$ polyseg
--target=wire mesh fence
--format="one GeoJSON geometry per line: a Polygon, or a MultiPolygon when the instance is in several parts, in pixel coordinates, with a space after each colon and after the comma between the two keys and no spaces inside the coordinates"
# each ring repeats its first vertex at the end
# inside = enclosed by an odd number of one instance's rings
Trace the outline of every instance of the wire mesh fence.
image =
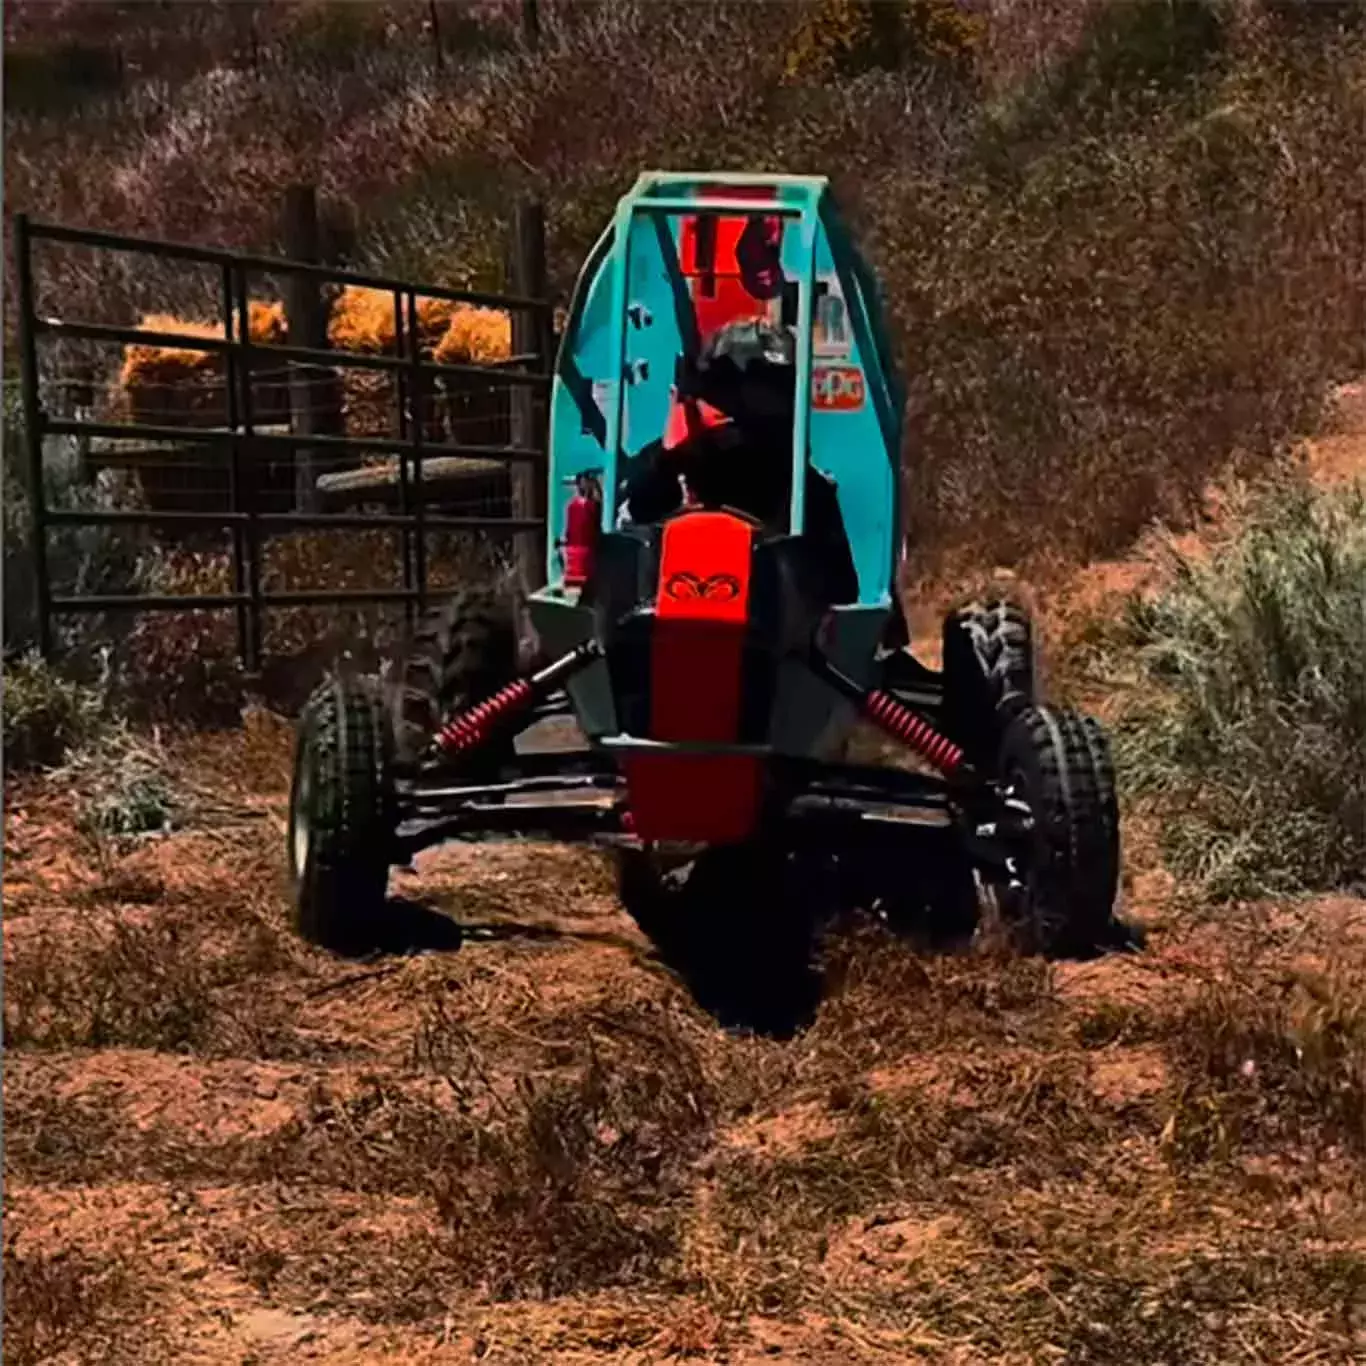
{"type": "MultiPolygon", "coordinates": [[[[139,620],[123,637],[150,640],[143,613],[183,614],[184,626],[154,628],[172,647],[228,657],[249,674],[365,620],[363,635],[384,634],[379,617],[402,620],[429,597],[471,575],[506,568],[514,548],[543,543],[543,520],[518,487],[544,478],[544,426],[552,311],[540,298],[457,291],[319,266],[40,224],[15,217],[21,383],[6,387],[6,414],[20,400],[31,514],[33,595],[38,645],[47,656],[73,633],[54,634],[54,622],[132,613],[139,620]],[[199,283],[174,295],[196,300],[197,314],[185,318],[120,292],[111,317],[68,319],[45,310],[50,294],[36,258],[47,249],[81,252],[84,270],[96,270],[100,256],[151,258],[161,279],[178,268],[197,273],[199,283]],[[216,311],[206,307],[205,277],[217,277],[216,311]],[[87,541],[87,554],[56,553],[76,538],[87,541]]],[[[541,279],[522,233],[513,277],[541,279]]]]}

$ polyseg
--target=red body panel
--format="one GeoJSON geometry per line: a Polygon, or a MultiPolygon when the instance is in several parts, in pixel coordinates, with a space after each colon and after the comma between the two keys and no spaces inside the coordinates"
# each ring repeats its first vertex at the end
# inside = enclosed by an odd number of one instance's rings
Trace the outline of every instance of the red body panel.
{"type": "Polygon", "coordinates": [[[663,443],[665,450],[672,450],[681,445],[696,432],[725,425],[730,419],[720,410],[700,399],[679,399],[676,395],[672,401],[667,420],[663,443]]]}
{"type": "Polygon", "coordinates": [[[651,732],[656,740],[731,743],[738,739],[742,653],[748,610],[753,529],[743,520],[724,512],[700,511],[682,515],[664,526],[651,665],[651,732]]]}
{"type": "Polygon", "coordinates": [[[762,797],[763,767],[758,757],[743,754],[717,755],[636,753],[623,761],[628,788],[634,833],[643,841],[715,845],[744,842],[754,831],[762,797]]]}
{"type": "MultiPolygon", "coordinates": [[[[716,215],[713,248],[710,261],[699,260],[700,216],[683,219],[680,244],[681,270],[689,282],[698,330],[703,340],[726,323],[743,319],[771,317],[777,304],[777,294],[753,293],[746,283],[737,250],[749,220],[742,215],[716,215]]],[[[774,199],[771,189],[716,186],[713,191],[730,199],[754,199],[757,204],[774,199]]],[[[766,216],[762,221],[765,236],[776,256],[785,226],[781,216],[766,216]]]]}
{"type": "MultiPolygon", "coordinates": [[[[654,740],[725,745],[738,743],[743,685],[743,656],[748,617],[753,530],[745,521],[724,512],[700,511],[679,516],[664,526],[656,614],[651,652],[651,736],[654,740]]],[[[737,842],[752,833],[760,803],[762,768],[759,759],[744,755],[702,755],[683,753],[634,754],[625,763],[633,820],[641,839],[717,843],[737,842]]]]}
{"type": "MultiPolygon", "coordinates": [[[[665,526],[651,661],[651,733],[654,740],[726,745],[738,743],[743,683],[743,650],[748,617],[753,528],[740,519],[718,512],[695,512],[676,519],[665,526]]],[[[763,796],[762,759],[744,754],[701,755],[679,752],[633,754],[624,763],[635,831],[642,840],[722,844],[742,841],[753,833],[763,796]]],[[[699,218],[684,219],[681,236],[681,267],[689,282],[699,334],[704,339],[726,323],[742,319],[774,317],[780,306],[779,278],[752,280],[758,293],[751,291],[736,252],[749,220],[743,215],[717,215],[710,260],[699,260],[699,218]]],[[[665,444],[671,447],[686,437],[688,412],[677,402],[671,412],[665,444]]],[[[784,225],[781,216],[764,216],[763,234],[776,262],[784,225]]],[[[714,186],[711,191],[726,197],[772,201],[772,190],[714,186]]],[[[702,427],[724,421],[725,416],[699,403],[690,416],[702,427]]]]}

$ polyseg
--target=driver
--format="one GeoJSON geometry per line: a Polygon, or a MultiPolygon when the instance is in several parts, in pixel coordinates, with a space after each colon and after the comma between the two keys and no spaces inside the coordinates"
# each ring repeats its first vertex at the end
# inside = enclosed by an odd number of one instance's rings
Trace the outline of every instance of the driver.
{"type": "MultiPolygon", "coordinates": [[[[771,527],[786,526],[789,507],[795,401],[795,342],[790,329],[751,318],[723,325],[707,340],[696,363],[686,368],[676,388],[675,401],[663,439],[643,447],[634,463],[640,471],[628,478],[623,504],[633,522],[656,522],[688,502],[710,507],[732,506],[771,527]]],[[[819,548],[832,604],[853,601],[857,596],[857,578],[833,483],[808,465],[805,507],[806,534],[819,548]]]]}

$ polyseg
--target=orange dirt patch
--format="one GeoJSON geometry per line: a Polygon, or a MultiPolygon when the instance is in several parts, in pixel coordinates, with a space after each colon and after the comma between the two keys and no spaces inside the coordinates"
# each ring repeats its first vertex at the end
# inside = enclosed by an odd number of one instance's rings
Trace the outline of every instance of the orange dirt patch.
{"type": "Polygon", "coordinates": [[[768,1156],[800,1153],[803,1148],[836,1135],[840,1129],[838,1118],[821,1102],[809,1101],[791,1104],[778,1114],[746,1118],[730,1128],[721,1136],[723,1142],[739,1151],[761,1152],[768,1156]]]}
{"type": "MultiPolygon", "coordinates": [[[[6,924],[12,972],[35,970],[13,931],[46,924],[77,963],[114,917],[205,928],[182,970],[218,976],[169,984],[196,1010],[233,1005],[233,1029],[202,1035],[214,1051],[12,1046],[6,1056],[8,1276],[46,1276],[62,1255],[137,1267],[135,1295],[73,1327],[76,1359],[112,1354],[138,1323],[137,1359],[162,1362],[634,1361],[1028,1361],[1069,1350],[1072,1316],[1032,1302],[1020,1279],[1066,1265],[1081,1285],[1105,1285],[1101,1269],[1078,1263],[1073,1226],[1087,1229],[1089,1259],[1108,1248],[1154,1289],[1173,1274],[1171,1259],[1149,1266],[1134,1221],[1149,1221],[1156,1243],[1205,1247],[1213,1207],[1237,1227],[1256,1175],[1256,1200],[1300,1217],[1316,1191],[1340,1242],[1353,1219],[1347,1156],[1320,1184],[1303,1161],[1270,1178],[1213,1165],[1174,1203],[1160,1145],[1165,1108],[1180,1091],[1166,1040],[1188,995],[1219,979],[1236,953],[1218,927],[1164,923],[1146,952],[1042,970],[994,958],[891,961],[881,940],[853,953],[810,1032],[787,1044],[728,1035],[686,992],[651,943],[612,900],[609,869],[580,852],[547,846],[452,847],[432,854],[394,889],[463,924],[464,941],[445,950],[364,963],[339,963],[296,944],[268,952],[235,929],[246,915],[283,927],[281,797],[263,794],[267,812],[109,854],[47,834],[43,857],[64,860],[65,878],[33,885],[24,914],[6,924]],[[1109,1225],[1077,1203],[1069,1170],[1117,1203],[1109,1225]],[[470,1121],[488,1136],[488,1151],[457,1147],[470,1121]]],[[[1366,914],[1348,898],[1266,916],[1254,971],[1274,980],[1308,954],[1359,941],[1366,914]]],[[[1282,1276],[1309,1327],[1269,1345],[1330,1344],[1312,1285],[1287,1261],[1282,1276]]],[[[1276,1227],[1245,1225],[1257,1256],[1300,1256],[1276,1227]]],[[[155,997],[125,978],[119,986],[156,1031],[155,997]]],[[[1114,1310],[1135,1359],[1143,1359],[1142,1320],[1114,1310]]],[[[26,820],[52,824],[41,798],[26,820]]]]}
{"type": "Polygon", "coordinates": [[[833,1286],[854,1283],[865,1277],[902,1277],[917,1264],[944,1255],[946,1245],[959,1239],[960,1224],[952,1215],[940,1214],[918,1217],[911,1215],[897,1216],[881,1214],[852,1221],[849,1226],[832,1237],[824,1261],[824,1269],[833,1286]]]}
{"type": "Polygon", "coordinates": [[[1109,1050],[1094,1057],[1091,1062],[1090,1085],[1096,1096],[1106,1104],[1118,1107],[1151,1099],[1161,1094],[1168,1081],[1168,1070],[1165,1058],[1159,1049],[1149,1047],[1109,1050]]]}
{"type": "Polygon", "coordinates": [[[6,1070],[6,1086],[19,1094],[39,1085],[57,1101],[99,1101],[115,1113],[119,1121],[138,1131],[176,1129],[184,1141],[219,1142],[268,1134],[283,1127],[295,1116],[305,1099],[314,1076],[295,1067],[236,1059],[209,1061],[137,1050],[107,1049],[79,1055],[36,1058],[21,1054],[11,1059],[6,1070]]]}

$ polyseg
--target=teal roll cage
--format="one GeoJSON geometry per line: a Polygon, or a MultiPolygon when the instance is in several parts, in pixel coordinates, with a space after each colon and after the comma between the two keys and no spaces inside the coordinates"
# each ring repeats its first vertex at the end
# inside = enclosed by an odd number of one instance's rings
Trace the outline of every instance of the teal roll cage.
{"type": "MultiPolygon", "coordinates": [[[[603,531],[616,528],[623,466],[634,458],[627,445],[644,428],[642,445],[663,433],[664,398],[675,359],[697,345],[696,319],[681,263],[679,220],[703,215],[782,220],[782,275],[795,283],[796,395],[793,430],[789,531],[799,535],[805,522],[806,467],[811,464],[835,481],[859,580],[859,605],[888,607],[899,549],[901,412],[905,399],[892,360],[876,285],[845,231],[825,177],[693,172],[647,172],[627,192],[584,266],[574,291],[559,353],[552,396],[548,564],[555,567],[558,536],[576,475],[592,472],[601,479],[603,531]],[[833,412],[813,402],[813,379],[819,359],[815,350],[817,290],[835,291],[848,315],[848,353],[836,370],[859,370],[864,400],[858,412],[833,412]]],[[[560,577],[552,567],[550,588],[560,577]]]]}
{"type": "MultiPolygon", "coordinates": [[[[601,529],[616,531],[622,485],[631,462],[665,431],[679,358],[695,354],[701,339],[695,278],[684,272],[681,220],[692,217],[780,219],[779,251],[784,297],[777,302],[795,333],[797,367],[788,532],[800,535],[806,519],[804,470],[810,465],[833,482],[858,581],[857,600],[832,608],[824,638],[826,656],[850,677],[871,687],[878,649],[896,612],[896,574],[900,543],[900,457],[903,392],[894,367],[876,283],[848,236],[824,177],[686,172],[641,174],[591,251],[576,283],[557,356],[551,396],[547,515],[547,583],[528,600],[532,623],[551,656],[576,648],[596,631],[594,613],[565,579],[559,544],[579,476],[593,475],[601,485],[601,529]],[[852,381],[855,401],[833,402],[817,381],[852,381]]],[[[797,660],[782,665],[771,739],[774,752],[804,756],[833,755],[852,721],[852,709],[797,660]]],[[[594,744],[638,743],[620,734],[608,668],[601,660],[567,683],[567,690],[583,733],[594,744]]]]}

